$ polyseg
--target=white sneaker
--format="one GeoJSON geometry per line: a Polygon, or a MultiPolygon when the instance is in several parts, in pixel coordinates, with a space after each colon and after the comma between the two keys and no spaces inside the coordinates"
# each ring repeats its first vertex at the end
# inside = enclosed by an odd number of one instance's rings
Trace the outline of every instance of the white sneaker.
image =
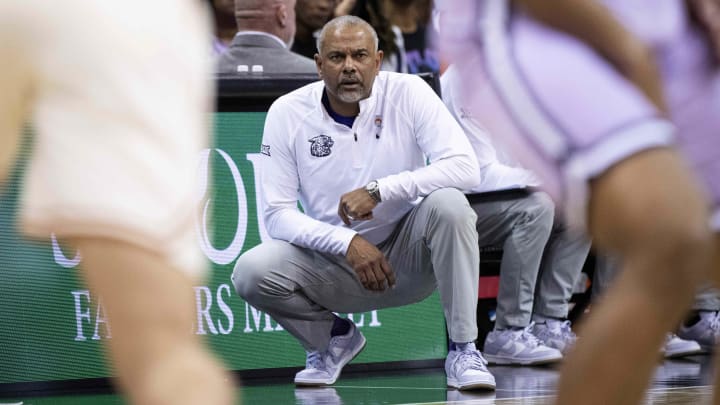
{"type": "Polygon", "coordinates": [[[360,331],[358,331],[355,325],[351,322],[349,331],[344,335],[335,336],[331,338],[327,350],[322,352],[316,351],[307,353],[306,368],[297,373],[294,380],[296,385],[307,386],[330,385],[335,383],[341,372],[343,367],[359,354],[365,346],[366,340],[360,331]]]}
{"type": "Polygon", "coordinates": [[[446,401],[449,403],[462,402],[463,404],[482,405],[496,405],[496,393],[493,391],[476,391],[448,389],[446,393],[446,401]]]}
{"type": "Polygon", "coordinates": [[[680,357],[695,354],[701,353],[704,351],[697,342],[692,340],[686,340],[679,337],[673,333],[667,333],[664,345],[661,351],[666,358],[680,357]]]}
{"type": "Polygon", "coordinates": [[[565,356],[571,347],[575,344],[577,337],[572,330],[570,321],[563,321],[552,319],[547,319],[541,323],[535,323],[531,331],[545,346],[559,350],[565,356]]]}
{"type": "Polygon", "coordinates": [[[447,379],[447,386],[463,390],[480,388],[485,389],[495,389],[496,384],[493,375],[488,371],[486,366],[487,362],[476,348],[474,343],[468,343],[460,350],[450,350],[445,362],[445,368],[447,379]]]}
{"type": "Polygon", "coordinates": [[[298,405],[316,405],[320,404],[327,405],[341,405],[343,402],[341,397],[337,393],[335,389],[331,387],[300,387],[295,389],[294,393],[295,395],[295,403],[298,405]]]}
{"type": "Polygon", "coordinates": [[[552,363],[560,361],[563,356],[559,350],[547,346],[541,343],[531,332],[534,325],[532,322],[527,328],[516,330],[495,330],[490,332],[486,338],[483,351],[489,363],[494,364],[503,364],[534,365],[552,363]]]}
{"type": "Polygon", "coordinates": [[[720,339],[720,320],[718,312],[708,311],[699,311],[700,320],[692,326],[687,327],[682,324],[678,331],[677,335],[683,339],[696,341],[704,351],[712,351],[715,345],[720,339]]]}

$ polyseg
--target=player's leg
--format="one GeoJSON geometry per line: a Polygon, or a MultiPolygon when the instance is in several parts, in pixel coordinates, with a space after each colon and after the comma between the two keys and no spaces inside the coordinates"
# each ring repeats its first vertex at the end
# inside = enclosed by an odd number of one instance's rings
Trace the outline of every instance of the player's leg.
{"type": "MultiPolygon", "coordinates": [[[[468,93],[471,113],[524,159],[524,163],[541,175],[545,186],[564,207],[572,224],[581,224],[589,216],[591,235],[600,247],[621,254],[625,269],[603,301],[593,310],[575,350],[568,357],[559,386],[559,403],[584,403],[621,404],[638,402],[647,383],[665,333],[674,327],[690,304],[696,287],[706,274],[709,258],[707,216],[704,199],[688,171],[674,152],[657,147],[669,144],[673,132],[642,95],[593,52],[560,32],[551,32],[536,23],[519,21],[512,24],[509,44],[506,24],[484,25],[489,31],[479,49],[484,59],[480,64],[467,57],[458,59],[458,68],[478,83],[483,83],[483,73],[487,74],[491,86],[468,93]],[[591,194],[589,215],[585,207],[585,189],[589,182],[591,194]],[[624,372],[628,365],[634,368],[631,376],[624,372]],[[583,89],[569,87],[581,82],[583,89]],[[516,123],[515,128],[508,128],[507,122],[516,123]]],[[[467,40],[465,54],[480,42],[467,40]]],[[[463,15],[456,15],[458,21],[463,22],[463,15]]]]}
{"type": "Polygon", "coordinates": [[[583,328],[582,338],[563,366],[559,387],[558,404],[594,403],[633,404],[639,402],[655,365],[663,338],[680,320],[691,303],[697,286],[707,275],[711,251],[705,199],[685,165],[675,153],[667,149],[655,149],[634,155],[611,168],[591,183],[591,199],[589,212],[591,236],[599,248],[619,253],[625,267],[601,303],[596,306],[583,328]],[[619,370],[632,364],[633,373],[624,373],[619,370]]]}
{"type": "MultiPolygon", "coordinates": [[[[82,251],[85,278],[105,303],[113,329],[110,351],[123,388],[135,404],[230,403],[232,392],[219,366],[191,331],[193,319],[192,279],[176,267],[199,269],[199,253],[190,232],[183,232],[182,240],[177,239],[183,224],[191,232],[193,211],[191,173],[206,134],[196,122],[204,122],[206,69],[202,69],[203,18],[190,2],[122,2],[111,7],[79,1],[66,1],[61,10],[51,10],[36,1],[4,1],[0,7],[0,33],[12,32],[11,27],[23,34],[9,42],[0,39],[0,47],[13,46],[28,55],[28,63],[19,70],[3,70],[2,94],[12,88],[8,111],[3,104],[0,125],[18,130],[22,119],[5,120],[7,110],[12,118],[24,113],[28,91],[32,91],[35,143],[24,186],[22,224],[25,232],[45,239],[52,231],[72,242],[82,251]],[[26,75],[32,75],[32,87],[14,86],[26,75]],[[153,28],[159,16],[165,17],[162,31],[153,28]],[[180,175],[185,186],[170,179],[180,175]],[[172,75],[163,67],[173,63],[172,75]],[[167,5],[174,6],[169,18],[167,5]],[[182,48],[167,39],[180,41],[182,48]]],[[[23,58],[7,58],[17,65],[23,58]]],[[[2,144],[0,156],[7,152],[2,144]]]]}
{"type": "MultiPolygon", "coordinates": [[[[6,61],[0,75],[0,130],[0,185],[5,181],[14,160],[20,141],[20,131],[26,117],[30,96],[30,79],[31,71],[24,58],[18,50],[24,46],[19,43],[18,33],[11,30],[11,26],[1,19],[0,24],[4,26],[0,28],[0,60],[6,61]]],[[[6,12],[5,17],[10,17],[8,10],[3,10],[6,12]]]]}
{"type": "Polygon", "coordinates": [[[98,238],[75,238],[70,240],[83,254],[82,270],[87,283],[102,300],[112,324],[112,337],[109,341],[110,354],[122,387],[128,394],[132,402],[138,404],[232,404],[232,383],[222,370],[218,362],[206,351],[200,338],[192,332],[195,308],[192,292],[195,280],[170,265],[164,257],[135,245],[114,240],[98,238]]]}

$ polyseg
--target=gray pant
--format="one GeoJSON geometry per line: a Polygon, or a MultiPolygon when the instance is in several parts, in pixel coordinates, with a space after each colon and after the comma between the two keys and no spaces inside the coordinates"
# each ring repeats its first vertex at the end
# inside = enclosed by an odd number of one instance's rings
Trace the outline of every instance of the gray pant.
{"type": "Polygon", "coordinates": [[[236,263],[232,278],[237,293],[251,305],[269,314],[290,333],[297,338],[306,350],[324,350],[328,345],[334,318],[332,312],[355,313],[419,302],[438,288],[444,309],[450,339],[456,342],[470,342],[477,338],[476,310],[479,276],[479,252],[475,222],[476,216],[462,193],[454,189],[440,189],[429,195],[401,221],[391,236],[377,246],[385,255],[396,275],[396,287],[380,292],[366,290],[344,257],[319,252],[296,246],[284,241],[274,241],[263,243],[243,254],[236,263]]]}
{"type": "Polygon", "coordinates": [[[536,289],[533,313],[547,317],[564,318],[568,316],[569,310],[569,302],[572,297],[573,290],[581,273],[591,247],[591,240],[585,235],[568,229],[556,222],[544,253],[540,268],[539,283],[536,289]]]}
{"type": "Polygon", "coordinates": [[[478,217],[477,226],[480,246],[501,246],[503,250],[497,304],[495,329],[529,326],[533,313],[553,317],[566,317],[568,310],[568,303],[574,286],[590,247],[588,240],[558,228],[553,233],[554,215],[554,205],[547,193],[518,191],[485,196],[469,196],[472,206],[478,217]],[[538,276],[540,280],[537,289],[538,276]]]}

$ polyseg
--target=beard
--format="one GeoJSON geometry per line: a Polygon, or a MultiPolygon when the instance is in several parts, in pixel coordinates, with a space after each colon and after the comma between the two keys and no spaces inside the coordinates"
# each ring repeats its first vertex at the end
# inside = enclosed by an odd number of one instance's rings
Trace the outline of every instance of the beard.
{"type": "Polygon", "coordinates": [[[339,89],[337,93],[338,98],[342,101],[346,103],[355,103],[367,97],[363,89],[353,90],[355,91],[350,91],[339,89]]]}

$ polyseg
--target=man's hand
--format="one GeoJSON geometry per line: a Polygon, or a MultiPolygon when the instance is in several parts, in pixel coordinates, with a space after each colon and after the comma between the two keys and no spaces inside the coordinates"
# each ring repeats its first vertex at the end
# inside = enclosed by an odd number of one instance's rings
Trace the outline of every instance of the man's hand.
{"type": "Polygon", "coordinates": [[[372,211],[378,203],[370,196],[367,190],[363,187],[344,194],[341,196],[338,207],[338,214],[346,225],[350,225],[351,221],[356,220],[369,220],[373,218],[372,211]]]}
{"type": "Polygon", "coordinates": [[[346,259],[358,276],[361,283],[366,289],[376,291],[382,291],[389,287],[393,287],[396,281],[394,273],[390,265],[387,261],[383,253],[374,245],[369,242],[359,235],[355,235],[348,248],[346,255],[346,259]]]}

